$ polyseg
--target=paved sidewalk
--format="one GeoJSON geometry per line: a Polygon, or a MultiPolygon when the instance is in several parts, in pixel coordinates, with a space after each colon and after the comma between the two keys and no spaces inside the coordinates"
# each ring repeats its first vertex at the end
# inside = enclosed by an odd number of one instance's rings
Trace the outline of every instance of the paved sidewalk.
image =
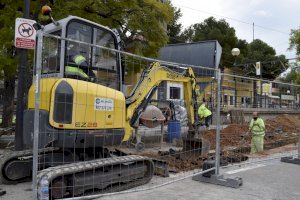
{"type": "Polygon", "coordinates": [[[123,199],[138,200],[154,200],[158,199],[169,200],[221,200],[219,199],[226,200],[300,200],[300,166],[291,164],[282,163],[278,161],[269,161],[265,163],[247,165],[240,168],[229,168],[224,171],[227,177],[242,177],[244,182],[243,186],[241,188],[237,189],[230,188],[197,182],[190,179],[190,178],[176,183],[152,190],[127,194],[117,195],[99,198],[102,200],[119,200],[123,199]]]}
{"type": "MultiPolygon", "coordinates": [[[[221,171],[228,177],[234,177],[238,176],[243,178],[244,183],[242,187],[238,189],[228,188],[194,181],[190,178],[166,186],[151,190],[140,192],[118,195],[110,196],[99,198],[101,200],[122,200],[126,199],[135,200],[197,200],[201,199],[206,200],[254,200],[300,200],[300,166],[292,164],[282,163],[278,160],[271,160],[259,163],[255,163],[229,167],[221,171]]],[[[0,188],[7,191],[6,195],[0,197],[1,200],[22,200],[31,199],[31,183],[23,183],[16,185],[0,185],[0,188]]],[[[165,183],[167,180],[160,179],[165,183]]]]}

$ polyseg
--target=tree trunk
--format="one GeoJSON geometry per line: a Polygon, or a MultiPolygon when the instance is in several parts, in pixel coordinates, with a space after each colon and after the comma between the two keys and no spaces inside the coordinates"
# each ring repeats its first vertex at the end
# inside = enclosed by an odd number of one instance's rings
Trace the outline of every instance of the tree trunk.
{"type": "Polygon", "coordinates": [[[2,127],[8,127],[12,126],[12,123],[14,111],[14,102],[15,84],[15,78],[13,77],[11,78],[5,78],[4,83],[4,89],[3,102],[3,106],[2,127]]]}

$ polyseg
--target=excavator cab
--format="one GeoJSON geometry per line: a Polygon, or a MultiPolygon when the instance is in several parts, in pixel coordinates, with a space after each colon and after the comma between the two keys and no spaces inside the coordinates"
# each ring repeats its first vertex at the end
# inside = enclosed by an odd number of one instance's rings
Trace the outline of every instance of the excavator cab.
{"type": "Polygon", "coordinates": [[[107,50],[92,45],[97,45],[112,49],[119,50],[120,39],[117,33],[105,27],[82,18],[70,16],[63,19],[45,26],[44,31],[45,33],[67,39],[59,39],[51,37],[44,37],[44,46],[42,70],[42,78],[49,77],[70,78],[93,82],[120,91],[122,83],[122,72],[119,53],[107,50]]]}
{"type": "MultiPolygon", "coordinates": [[[[54,146],[74,148],[93,147],[95,140],[95,134],[105,135],[110,138],[97,137],[97,146],[120,144],[124,135],[125,95],[121,92],[122,84],[122,71],[120,53],[117,51],[120,50],[120,39],[117,33],[108,28],[85,19],[74,16],[69,16],[58,21],[54,21],[43,28],[42,68],[40,94],[41,92],[41,103],[40,108],[41,112],[42,131],[51,135],[52,139],[45,134],[40,137],[39,148],[43,147],[53,140],[58,144],[54,146]],[[85,132],[88,130],[96,130],[94,134],[90,134],[87,138],[85,132]],[[78,142],[82,136],[81,143],[78,142]]],[[[23,140],[26,148],[32,148],[32,142],[33,123],[34,103],[34,87],[32,86],[29,91],[28,108],[25,112],[24,119],[32,123],[24,123],[24,136],[23,140]]]]}

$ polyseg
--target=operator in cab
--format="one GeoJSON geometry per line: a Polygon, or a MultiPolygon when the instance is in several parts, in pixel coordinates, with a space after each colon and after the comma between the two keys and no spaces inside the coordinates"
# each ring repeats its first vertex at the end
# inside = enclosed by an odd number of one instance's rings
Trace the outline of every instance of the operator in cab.
{"type": "Polygon", "coordinates": [[[263,150],[264,143],[265,129],[265,125],[263,119],[259,118],[257,112],[253,112],[253,120],[252,118],[249,126],[249,130],[252,134],[251,145],[251,153],[254,154],[252,153],[262,152],[263,150]]]}
{"type": "Polygon", "coordinates": [[[200,118],[200,121],[204,121],[204,123],[207,129],[209,129],[209,121],[210,121],[212,116],[212,112],[207,108],[206,101],[204,98],[203,101],[198,110],[198,114],[200,118]]]}
{"type": "Polygon", "coordinates": [[[83,55],[79,54],[78,54],[74,56],[73,56],[71,62],[68,62],[68,64],[65,68],[65,73],[66,77],[77,78],[75,79],[84,80],[88,80],[92,82],[94,82],[96,78],[95,74],[94,73],[90,67],[89,68],[88,63],[86,59],[83,55]]]}

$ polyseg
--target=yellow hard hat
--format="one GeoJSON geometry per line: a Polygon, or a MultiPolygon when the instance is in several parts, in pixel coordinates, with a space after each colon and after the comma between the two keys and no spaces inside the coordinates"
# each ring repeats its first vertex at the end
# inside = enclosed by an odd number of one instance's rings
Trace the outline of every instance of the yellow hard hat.
{"type": "Polygon", "coordinates": [[[84,56],[80,55],[76,55],[76,57],[75,55],[73,59],[76,64],[79,65],[86,61],[86,58],[84,56]]]}

